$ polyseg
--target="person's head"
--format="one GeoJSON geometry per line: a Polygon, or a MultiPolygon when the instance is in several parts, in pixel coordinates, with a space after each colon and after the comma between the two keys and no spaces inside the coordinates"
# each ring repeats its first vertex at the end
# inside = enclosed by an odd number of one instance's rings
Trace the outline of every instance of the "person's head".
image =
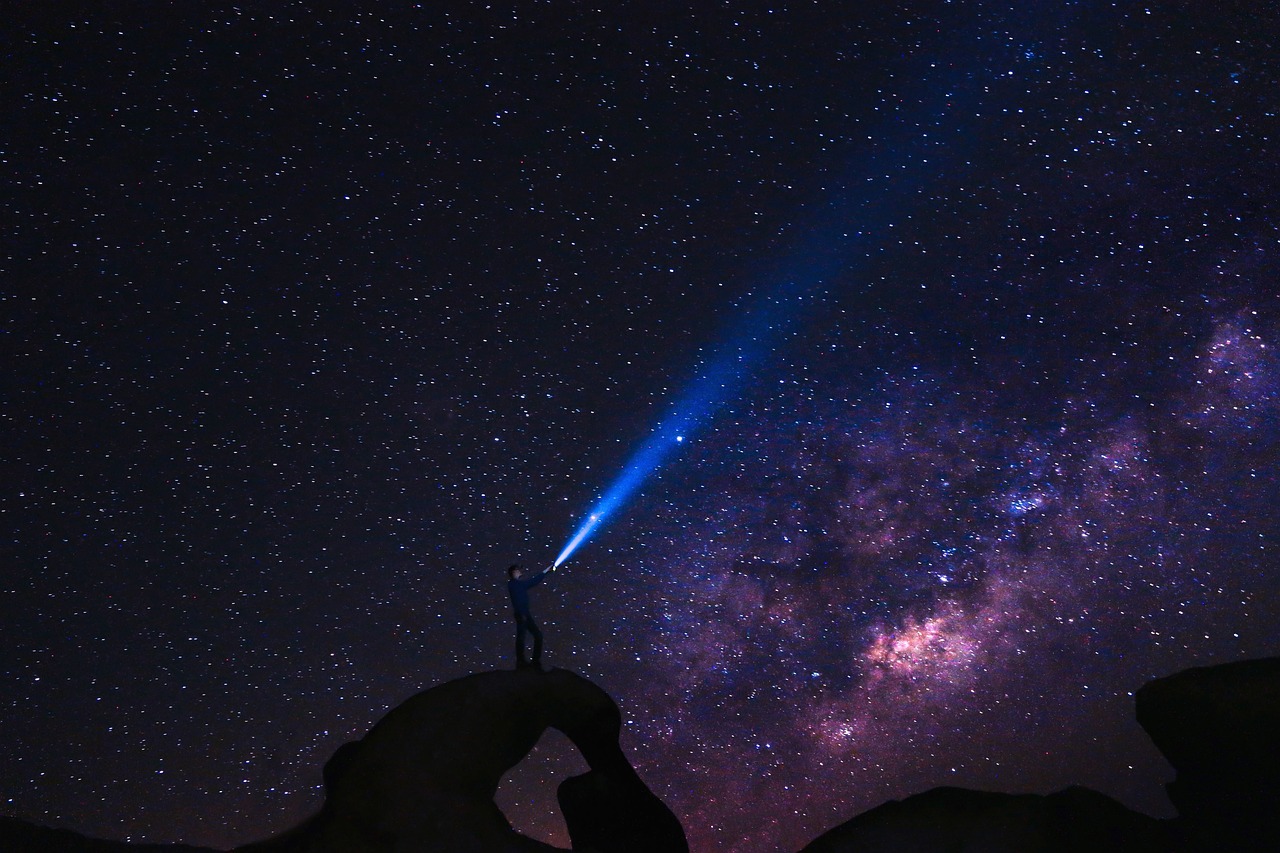
{"type": "Polygon", "coordinates": [[[507,571],[509,579],[519,579],[523,573],[522,567],[517,564],[513,564],[508,567],[507,571]]]}

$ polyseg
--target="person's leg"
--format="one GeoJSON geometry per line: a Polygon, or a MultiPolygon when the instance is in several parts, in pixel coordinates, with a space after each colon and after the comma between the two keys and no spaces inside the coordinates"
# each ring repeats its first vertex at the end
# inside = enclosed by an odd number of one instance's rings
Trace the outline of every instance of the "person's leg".
{"type": "Polygon", "coordinates": [[[525,647],[526,621],[519,613],[515,614],[516,628],[516,661],[517,669],[526,665],[524,645],[525,647]]]}
{"type": "Polygon", "coordinates": [[[533,619],[531,615],[526,617],[526,621],[529,633],[533,636],[534,641],[534,645],[532,661],[533,666],[540,667],[543,642],[543,635],[533,619]]]}

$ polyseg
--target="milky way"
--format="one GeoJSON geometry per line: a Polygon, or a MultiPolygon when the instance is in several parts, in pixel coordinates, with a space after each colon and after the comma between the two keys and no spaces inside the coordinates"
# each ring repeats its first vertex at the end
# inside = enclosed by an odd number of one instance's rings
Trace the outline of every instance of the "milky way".
{"type": "Polygon", "coordinates": [[[1221,375],[1217,383],[1186,376],[1190,394],[1177,393],[1157,407],[1063,402],[1055,412],[996,405],[980,380],[912,374],[859,399],[817,400],[799,390],[775,399],[772,412],[750,412],[751,454],[736,453],[732,444],[708,449],[686,487],[697,496],[668,521],[675,532],[646,559],[662,577],[654,619],[664,680],[649,702],[681,711],[658,721],[655,742],[674,742],[705,781],[693,790],[716,792],[713,807],[694,794],[699,837],[804,840],[830,815],[875,804],[910,778],[920,787],[945,781],[1004,790],[1042,790],[1088,780],[1158,811],[1161,767],[1134,737],[1120,756],[1103,743],[1132,728],[1129,692],[1194,648],[1212,647],[1228,658],[1266,649],[1269,631],[1254,620],[1275,601],[1265,590],[1272,478],[1255,442],[1256,425],[1277,415],[1276,373],[1258,336],[1243,361],[1210,368],[1221,335],[1250,338],[1233,320],[1217,328],[1192,362],[1221,375]],[[1232,412],[1228,423],[1202,424],[1221,410],[1232,412]]]}
{"type": "MultiPolygon", "coordinates": [[[[0,347],[4,355],[0,710],[0,794],[6,814],[106,837],[230,847],[288,828],[319,806],[322,762],[412,693],[466,673],[511,665],[505,565],[550,563],[639,447],[660,436],[662,462],[533,596],[551,663],[591,677],[623,705],[626,749],[645,780],[681,817],[695,851],[789,851],[862,810],[942,784],[1035,793],[1086,784],[1150,814],[1172,814],[1161,787],[1172,773],[1133,720],[1133,692],[1147,680],[1187,667],[1277,653],[1280,366],[1276,12],[1252,5],[1008,4],[942,1],[919,4],[746,3],[664,12],[649,4],[447,4],[345,15],[284,3],[229,8],[16,13],[5,37],[0,347]],[[675,448],[661,425],[689,399],[700,407],[675,448]]],[[[549,737],[500,789],[498,801],[518,829],[567,847],[553,786],[583,765],[562,738],[549,737]]]]}

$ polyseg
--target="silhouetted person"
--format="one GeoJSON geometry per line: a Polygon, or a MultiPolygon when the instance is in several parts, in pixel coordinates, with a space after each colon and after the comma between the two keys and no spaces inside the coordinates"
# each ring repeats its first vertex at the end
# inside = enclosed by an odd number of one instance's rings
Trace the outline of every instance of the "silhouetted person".
{"type": "Polygon", "coordinates": [[[528,576],[520,565],[511,565],[508,569],[508,589],[513,609],[513,614],[516,624],[516,653],[517,669],[529,666],[540,669],[543,637],[533,618],[529,608],[529,589],[542,581],[552,569],[548,568],[528,576]],[[525,632],[532,635],[534,643],[532,662],[527,662],[525,656],[525,632]]]}

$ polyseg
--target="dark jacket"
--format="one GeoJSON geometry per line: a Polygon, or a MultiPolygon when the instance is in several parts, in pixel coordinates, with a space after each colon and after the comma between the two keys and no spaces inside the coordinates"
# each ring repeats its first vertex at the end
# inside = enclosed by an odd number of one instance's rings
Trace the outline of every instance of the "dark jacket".
{"type": "Polygon", "coordinates": [[[518,579],[513,577],[508,579],[508,589],[513,609],[517,614],[526,615],[530,614],[528,590],[543,580],[550,570],[544,570],[534,575],[527,575],[518,579]]]}

